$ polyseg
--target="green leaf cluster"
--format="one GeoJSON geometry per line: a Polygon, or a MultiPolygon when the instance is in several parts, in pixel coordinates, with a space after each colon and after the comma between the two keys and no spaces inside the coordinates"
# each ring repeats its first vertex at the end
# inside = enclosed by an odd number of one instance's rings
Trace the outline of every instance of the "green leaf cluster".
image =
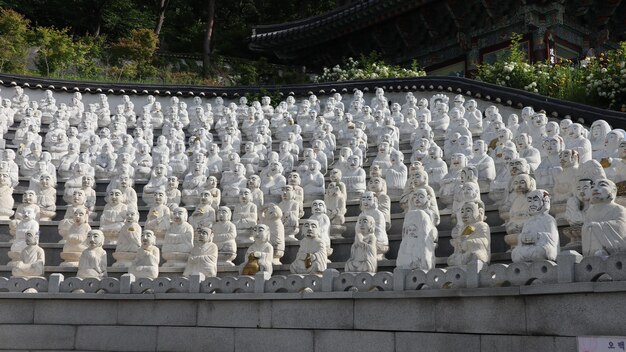
{"type": "Polygon", "coordinates": [[[513,33],[511,37],[511,45],[508,53],[491,64],[486,64],[479,66],[477,79],[490,83],[520,89],[547,96],[617,110],[626,111],[626,42],[622,42],[616,50],[610,50],[595,57],[589,57],[579,62],[574,62],[567,60],[560,60],[556,63],[544,62],[530,63],[520,44],[523,39],[521,35],[513,33]]]}

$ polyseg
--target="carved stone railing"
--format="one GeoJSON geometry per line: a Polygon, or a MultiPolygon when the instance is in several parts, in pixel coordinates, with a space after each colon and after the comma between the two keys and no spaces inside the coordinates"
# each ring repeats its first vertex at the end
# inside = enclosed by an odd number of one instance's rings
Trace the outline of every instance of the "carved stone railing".
{"type": "Polygon", "coordinates": [[[48,280],[44,278],[0,278],[0,292],[95,293],[123,294],[164,293],[202,293],[211,294],[332,292],[355,291],[359,292],[386,291],[401,291],[487,288],[603,281],[626,281],[626,254],[617,254],[607,258],[593,257],[584,258],[576,252],[564,251],[558,256],[557,262],[545,261],[525,263],[483,265],[477,262],[466,267],[436,268],[429,271],[397,269],[393,272],[361,273],[341,273],[333,269],[328,269],[321,275],[281,275],[271,276],[265,273],[260,273],[254,276],[214,277],[204,279],[200,276],[148,279],[144,278],[136,279],[130,274],[125,274],[119,279],[115,278],[95,279],[65,278],[59,273],[51,274],[48,280]]]}

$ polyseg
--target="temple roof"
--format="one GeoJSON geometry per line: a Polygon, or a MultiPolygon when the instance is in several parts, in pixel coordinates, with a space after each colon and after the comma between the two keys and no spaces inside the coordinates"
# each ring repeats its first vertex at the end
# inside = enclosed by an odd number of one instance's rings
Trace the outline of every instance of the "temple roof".
{"type": "Polygon", "coordinates": [[[509,1],[481,0],[363,0],[350,3],[325,14],[287,23],[255,26],[249,39],[249,48],[254,51],[272,54],[279,59],[311,65],[335,63],[343,57],[367,54],[372,51],[379,51],[389,62],[400,63],[448,48],[448,52],[442,56],[462,55],[470,50],[473,40],[490,35],[502,36],[513,31],[525,33],[542,26],[545,21],[555,20],[560,25],[583,36],[588,36],[592,47],[597,42],[610,44],[626,39],[626,0],[563,0],[557,1],[535,0],[515,0],[509,1]]]}

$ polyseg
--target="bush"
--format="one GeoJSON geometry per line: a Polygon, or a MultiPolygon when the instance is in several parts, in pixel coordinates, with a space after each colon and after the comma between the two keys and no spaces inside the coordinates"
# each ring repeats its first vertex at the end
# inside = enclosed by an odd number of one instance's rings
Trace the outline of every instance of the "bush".
{"type": "Polygon", "coordinates": [[[29,45],[27,40],[29,31],[29,21],[20,14],[10,9],[0,9],[0,71],[4,72],[19,73],[26,73],[26,65],[29,45]]]}
{"type": "Polygon", "coordinates": [[[343,63],[343,67],[337,64],[331,69],[324,67],[321,75],[314,78],[314,82],[338,81],[371,79],[390,78],[416,77],[425,76],[426,72],[419,68],[416,61],[413,62],[410,68],[404,68],[400,66],[388,65],[375,53],[372,53],[368,56],[361,55],[359,60],[354,60],[351,56],[343,63]]]}
{"type": "Polygon", "coordinates": [[[76,58],[76,51],[74,47],[74,42],[68,33],[68,29],[57,29],[50,27],[36,27],[32,35],[32,44],[38,47],[37,50],[36,65],[40,74],[48,76],[53,75],[58,75],[62,76],[66,73],[76,58]]]}
{"type": "Polygon", "coordinates": [[[154,55],[158,47],[158,38],[152,30],[148,29],[133,29],[129,38],[122,38],[117,42],[111,45],[111,53],[113,61],[119,70],[125,71],[124,75],[133,74],[128,78],[143,78],[156,76],[158,69],[153,65],[154,55]],[[133,70],[127,69],[134,66],[133,70]]]}
{"type": "Polygon", "coordinates": [[[92,36],[86,36],[74,43],[75,57],[73,65],[78,75],[86,77],[96,77],[102,74],[104,70],[102,63],[103,53],[104,51],[105,37],[103,36],[96,37],[92,36]]]}
{"type": "Polygon", "coordinates": [[[586,72],[583,83],[589,96],[595,98],[599,104],[615,109],[626,111],[626,42],[621,42],[618,49],[601,55],[597,58],[590,58],[584,61],[582,67],[586,72]]]}
{"type": "Polygon", "coordinates": [[[588,58],[579,63],[563,60],[555,64],[544,62],[530,64],[519,45],[523,36],[516,34],[511,34],[511,48],[508,54],[494,63],[479,66],[478,80],[528,91],[552,97],[596,106],[604,108],[626,110],[626,106],[622,105],[626,102],[626,42],[621,43],[619,49],[602,54],[597,58],[588,58]]]}

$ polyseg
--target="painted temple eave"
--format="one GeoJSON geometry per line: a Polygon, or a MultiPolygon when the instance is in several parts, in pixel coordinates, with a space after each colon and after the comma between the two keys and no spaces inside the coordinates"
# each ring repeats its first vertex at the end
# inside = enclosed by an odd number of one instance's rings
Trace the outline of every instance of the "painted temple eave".
{"type": "Polygon", "coordinates": [[[323,15],[283,24],[256,26],[248,39],[251,50],[272,55],[281,60],[288,60],[313,66],[335,62],[343,57],[356,56],[374,51],[381,53],[390,63],[401,63],[416,59],[426,66],[466,55],[469,62],[472,50],[479,50],[507,41],[511,31],[518,31],[535,39],[533,51],[540,53],[543,33],[556,31],[563,35],[565,41],[575,44],[581,54],[591,47],[612,49],[619,40],[626,40],[626,0],[564,0],[556,1],[534,0],[515,0],[506,2],[491,0],[425,0],[419,1],[397,0],[367,0],[352,3],[323,15]],[[438,51],[446,47],[445,55],[438,51]]]}

